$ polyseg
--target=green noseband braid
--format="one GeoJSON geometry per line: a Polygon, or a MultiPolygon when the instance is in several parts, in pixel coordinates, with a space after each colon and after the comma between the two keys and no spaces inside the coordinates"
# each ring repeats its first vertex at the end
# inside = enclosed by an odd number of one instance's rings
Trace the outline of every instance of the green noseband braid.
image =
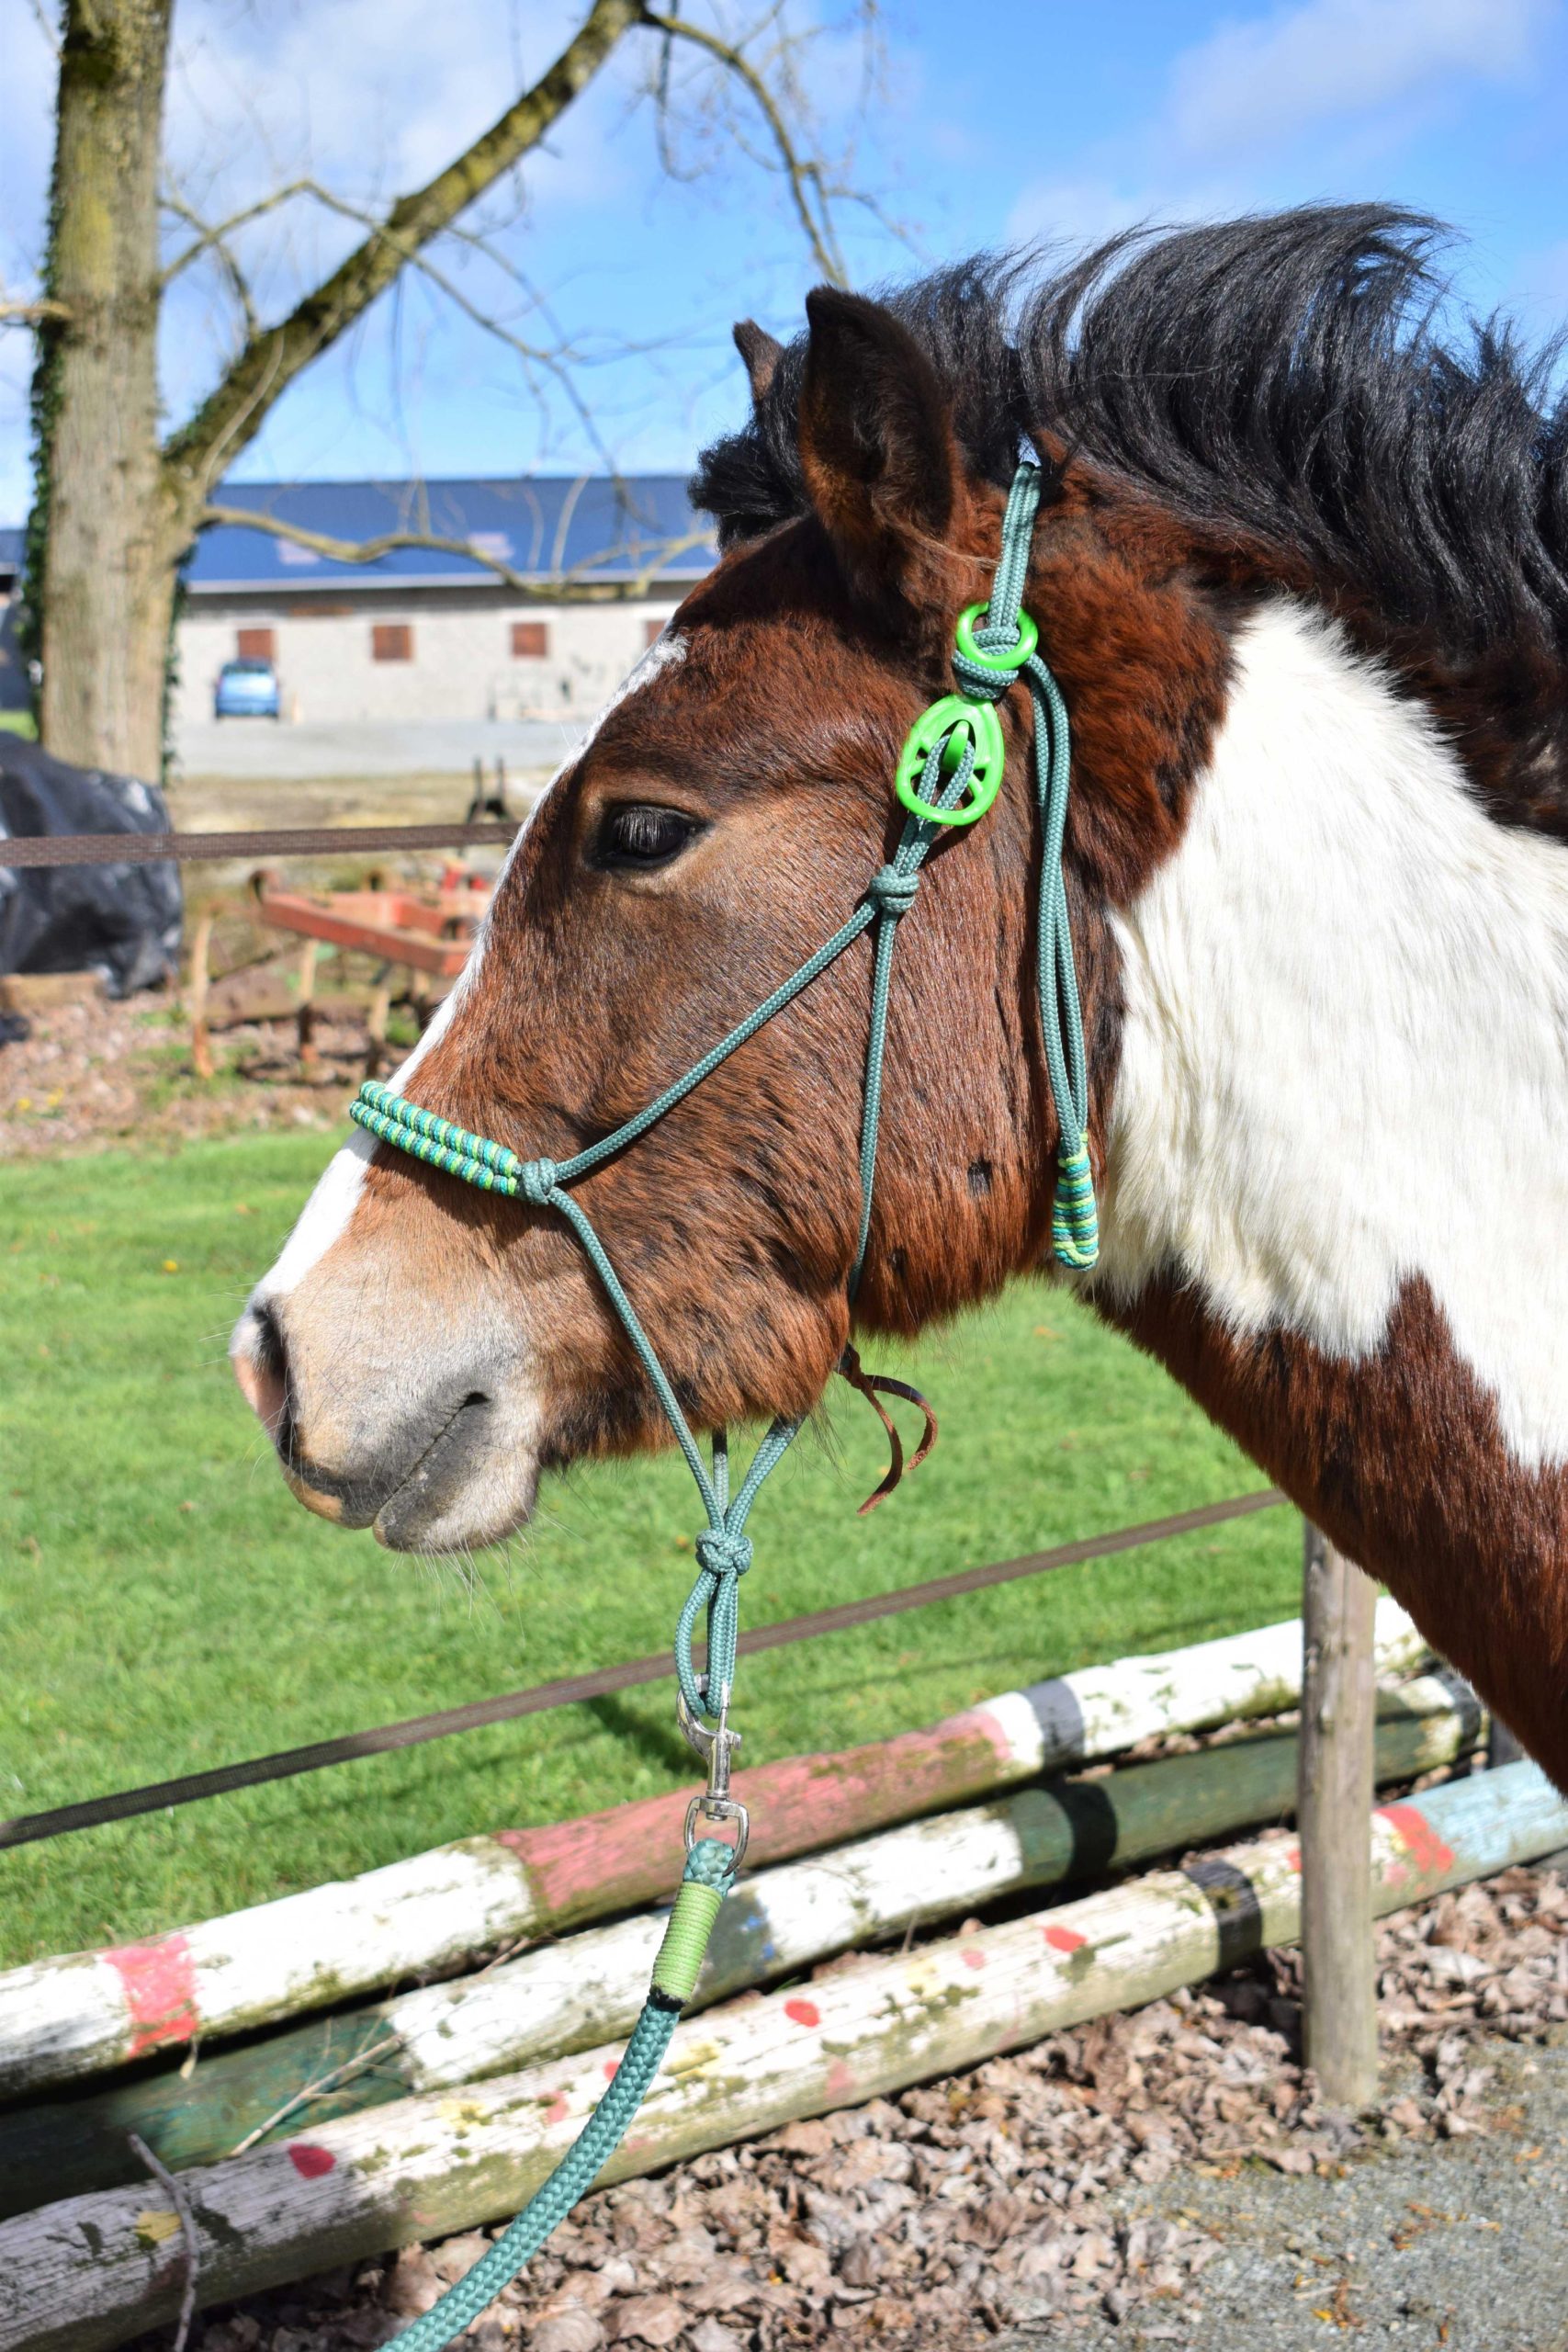
{"type": "Polygon", "coordinates": [[[832,965],[863,933],[875,928],[859,1166],[862,1207],[848,1293],[856,1297],[869,1245],[894,946],[899,922],[914,904],[924,862],[943,830],[981,820],[1001,784],[1005,748],[995,704],[1021,679],[1033,702],[1033,771],[1041,834],[1036,969],[1045,1060],[1060,1135],[1051,1247],[1065,1266],[1087,1270],[1099,1257],[1097,1213],[1087,1144],[1088,1091],[1085,1051],[1062,862],[1070,775],[1068,714],[1021,604],[1040,489],[1038,469],[1025,462],[1011,483],[990,600],[960,616],[953,665],[959,690],[931,705],[911,729],[895,775],[895,792],[909,813],[893,858],[872,876],[861,902],[838,931],[696,1064],[613,1134],[562,1161],[531,1159],[458,1127],[374,1082],[365,1085],[349,1115],[372,1136],[477,1188],[523,1199],[565,1218],[583,1248],[668,1419],[698,1487],[708,1522],[695,1544],[699,1574],[676,1626],[675,1660],[683,1730],[709,1764],[708,1792],[694,1799],[688,1820],[688,1864],[648,2000],[611,2086],[572,2148],[516,2222],[464,2279],[397,2340],[409,2352],[440,2352],[513,2277],[589,2187],[627,2128],[655,2075],[682,2007],[694,1989],[709,1930],[744,1849],[745,1809],[728,1796],[729,1751],[739,1736],[728,1725],[738,1634],[738,1583],[752,1559],[745,1525],[759,1488],[796,1435],[800,1422],[781,1418],[770,1427],[732,1498],[726,1432],[715,1433],[709,1467],[672,1386],[594,1228],[569,1188],[636,1141],[832,965]],[[698,1817],[737,1824],[738,1844],[694,1836],[698,1817]],[[691,1644],[706,1614],[706,1675],[696,1674],[691,1644]]]}

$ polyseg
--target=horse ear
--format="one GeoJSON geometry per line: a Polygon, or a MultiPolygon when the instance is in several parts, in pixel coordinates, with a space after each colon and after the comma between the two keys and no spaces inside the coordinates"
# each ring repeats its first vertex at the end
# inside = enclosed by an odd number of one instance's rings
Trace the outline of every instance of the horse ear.
{"type": "Polygon", "coordinates": [[[884,305],[824,286],[807,297],[809,336],[799,407],[799,449],[807,494],[855,586],[875,596],[906,593],[923,554],[948,531],[959,492],[958,458],[947,402],[931,363],[909,331],[884,305]]]}
{"type": "Polygon", "coordinates": [[[736,323],[732,331],[734,343],[747,369],[753,401],[758,404],[765,398],[783,354],[783,345],[752,320],[747,319],[736,323]]]}

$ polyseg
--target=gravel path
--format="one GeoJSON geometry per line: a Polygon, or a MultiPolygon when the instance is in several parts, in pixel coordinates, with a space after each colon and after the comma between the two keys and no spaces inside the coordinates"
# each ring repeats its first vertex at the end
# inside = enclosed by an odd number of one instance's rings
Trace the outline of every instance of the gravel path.
{"type": "MultiPolygon", "coordinates": [[[[1382,2111],[1358,2125],[1323,2114],[1300,2067],[1294,1956],[1270,1953],[1212,1985],[1065,2034],[965,2074],[727,2150],[592,2199],[466,2341],[482,2352],[597,2352],[613,2344],[699,2352],[772,2352],[795,2345],[1024,2352],[1068,2344],[1094,2352],[1172,2343],[1216,2352],[1293,2352],[1353,2332],[1358,2346],[1450,2347],[1450,2352],[1568,2352],[1568,1880],[1554,1870],[1516,1871],[1383,1923],[1379,1939],[1385,2080],[1382,2111]]],[[[479,2232],[262,2297],[197,2325],[192,2352],[358,2352],[390,2342],[489,2243],[479,2232]]],[[[167,2332],[146,2339],[141,2352],[166,2352],[167,2332]]]]}
{"type": "MultiPolygon", "coordinates": [[[[1139,2352],[1142,2346],[1201,2346],[1208,2352],[1313,2352],[1350,2330],[1359,2347],[1450,2347],[1451,2352],[1568,2352],[1568,2045],[1528,2047],[1487,2041],[1472,2053],[1493,2075],[1473,2132],[1457,2139],[1364,2146],[1338,2177],[1260,2176],[1255,2167],[1187,2166],[1159,2191],[1120,2202],[1117,2233],[1153,2249],[1168,2232],[1197,2229],[1221,2248],[1192,2290],[1162,2312],[1147,2300],[1130,2305],[1120,2325],[1100,2315],[1077,2324],[1069,2339],[1083,2352],[1139,2352]]],[[[1055,2319],[1007,2331],[993,2352],[1040,2352],[1065,2340],[1055,2319]]]]}
{"type": "Polygon", "coordinates": [[[552,772],[583,738],[592,723],[592,714],[566,719],[506,721],[487,720],[358,721],[276,724],[270,721],[196,719],[177,729],[175,749],[176,775],[197,778],[228,777],[265,785],[297,779],[392,777],[413,775],[468,775],[477,756],[491,771],[498,757],[514,773],[552,772]]]}

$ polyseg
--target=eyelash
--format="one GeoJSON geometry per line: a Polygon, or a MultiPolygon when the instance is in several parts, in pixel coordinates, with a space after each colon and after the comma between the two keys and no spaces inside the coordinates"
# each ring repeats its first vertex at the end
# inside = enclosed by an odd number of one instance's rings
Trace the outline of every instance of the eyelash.
{"type": "Polygon", "coordinates": [[[627,804],[607,810],[601,823],[594,851],[594,864],[612,870],[651,871],[671,863],[704,828],[700,821],[675,809],[653,804],[627,804]]]}

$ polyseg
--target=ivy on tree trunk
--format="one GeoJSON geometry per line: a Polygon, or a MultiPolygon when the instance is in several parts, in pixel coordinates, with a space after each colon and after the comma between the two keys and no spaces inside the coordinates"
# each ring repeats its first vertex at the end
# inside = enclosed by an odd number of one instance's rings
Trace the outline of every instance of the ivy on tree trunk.
{"type": "Polygon", "coordinates": [[[63,28],[46,288],[70,315],[41,323],[34,390],[39,484],[31,536],[28,592],[34,648],[43,669],[39,711],[45,742],[62,758],[154,778],[161,768],[164,681],[175,578],[186,535],[166,489],[157,431],[158,179],[171,0],[71,0],[63,28]]]}

